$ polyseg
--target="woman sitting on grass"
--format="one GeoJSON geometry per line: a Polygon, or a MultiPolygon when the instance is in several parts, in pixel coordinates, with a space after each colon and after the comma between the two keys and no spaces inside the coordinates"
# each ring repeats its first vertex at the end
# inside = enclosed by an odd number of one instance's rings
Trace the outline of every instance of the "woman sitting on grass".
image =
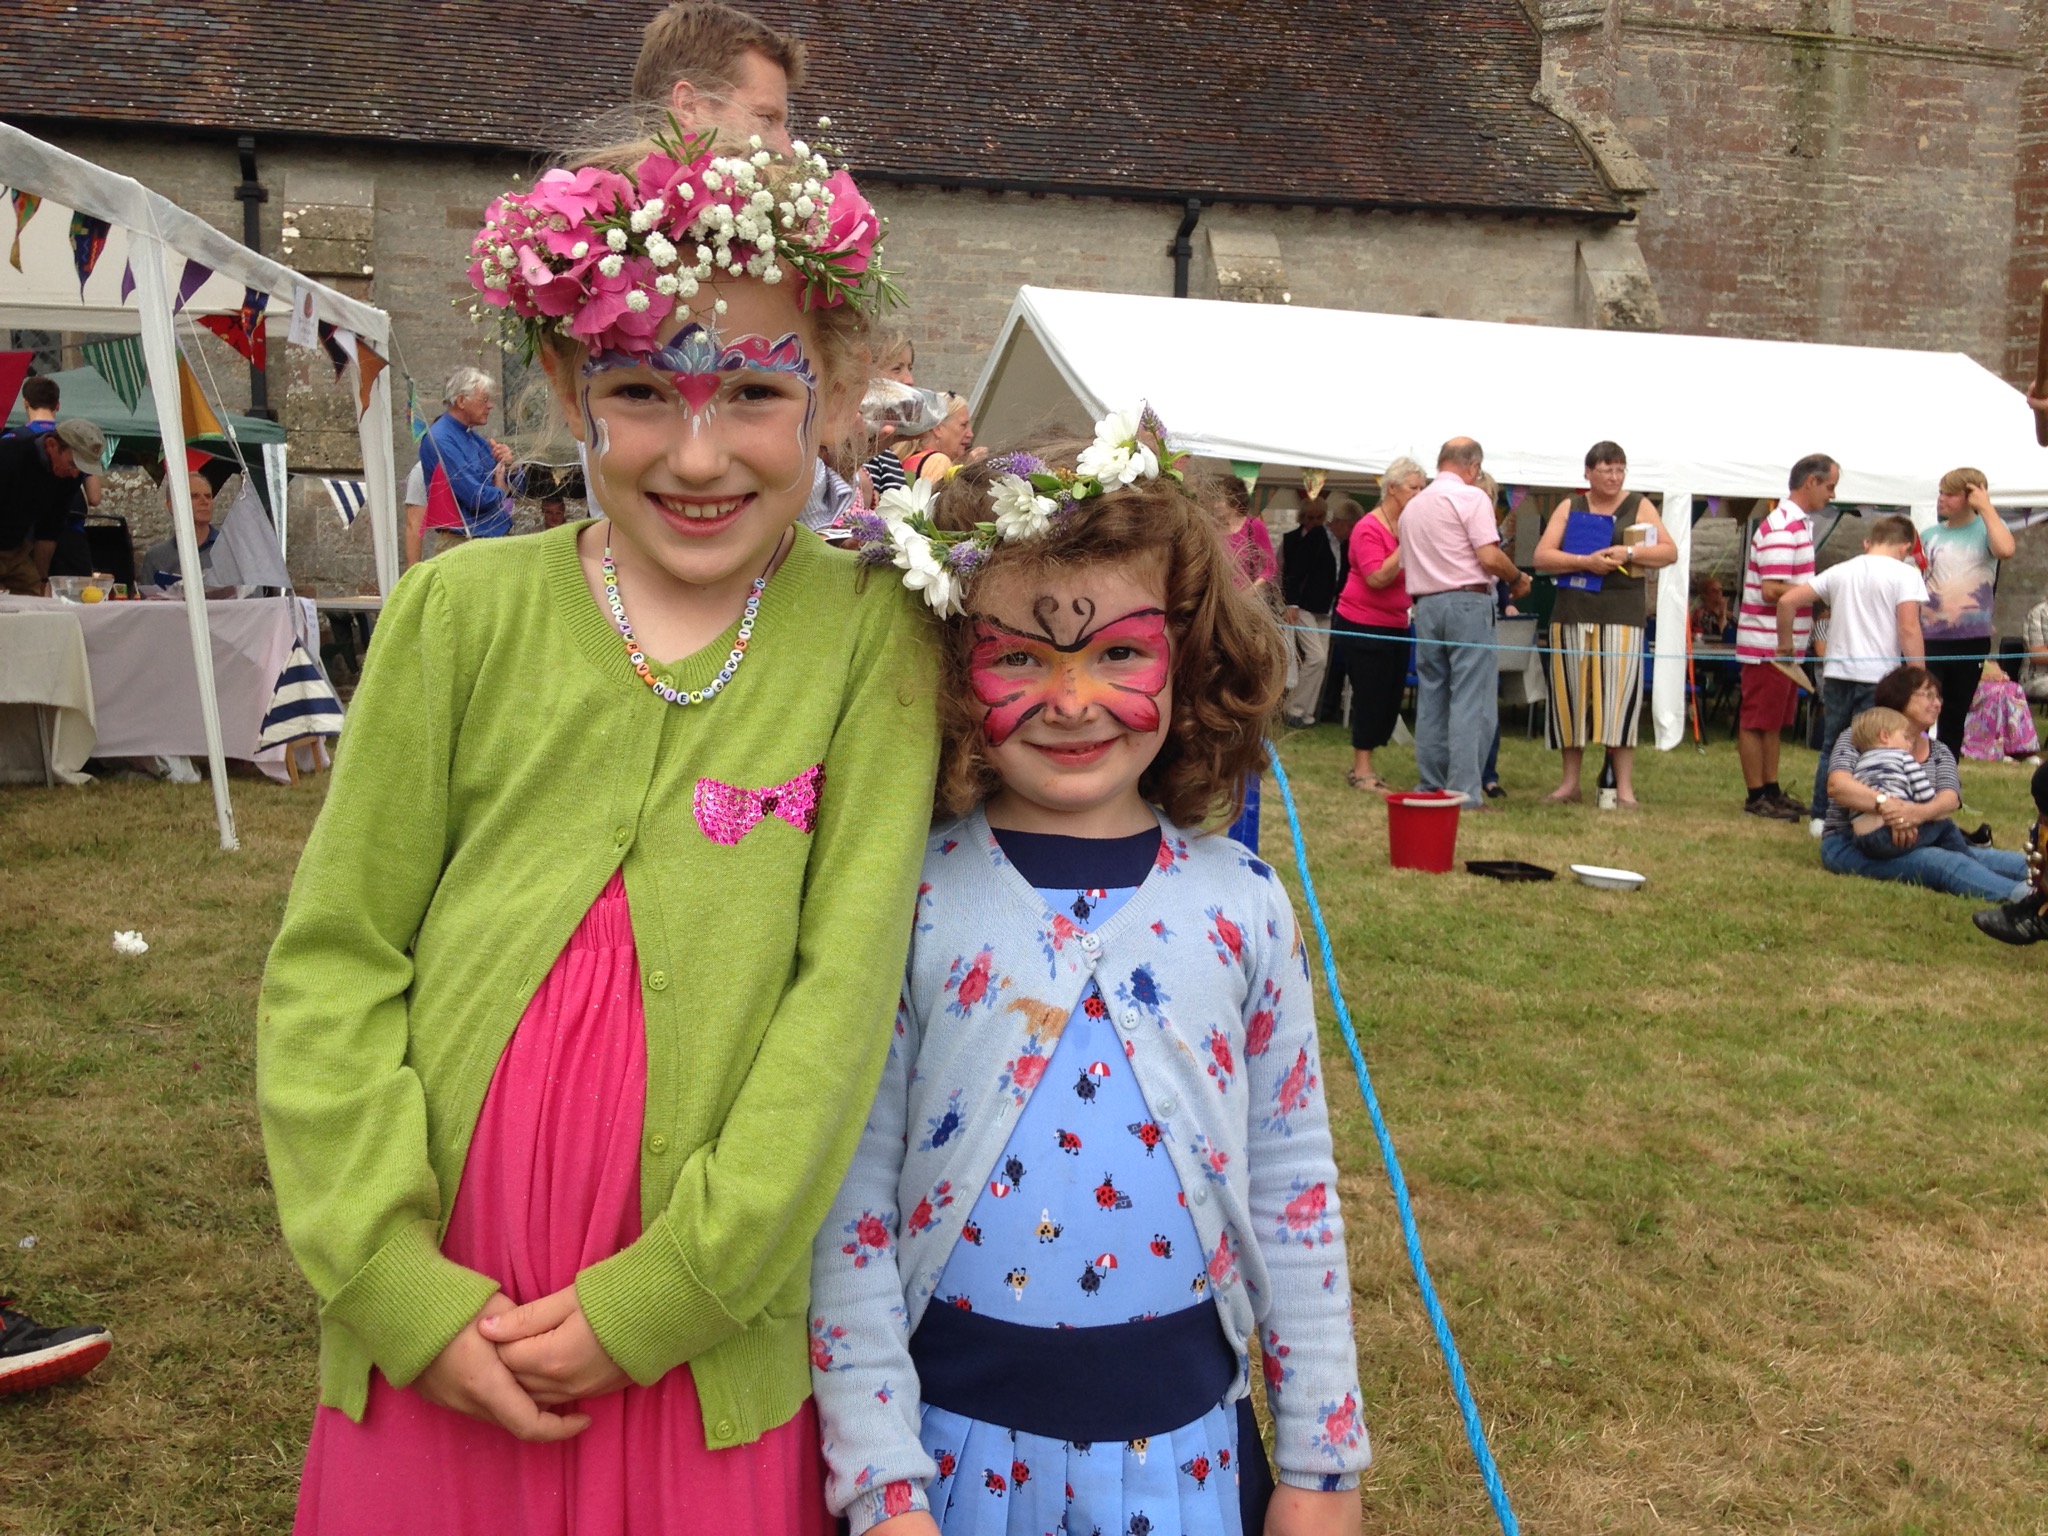
{"type": "Polygon", "coordinates": [[[1853,772],[1858,752],[1850,733],[1844,732],[1834,746],[1826,781],[1828,801],[1821,847],[1822,864],[1831,872],[1919,884],[1949,893],[2005,902],[2021,900],[2031,889],[2024,855],[2016,851],[1972,846],[1961,852],[1919,844],[1922,825],[1954,814],[1962,805],[1955,758],[1947,747],[1929,736],[1940,720],[1942,694],[1938,682],[1926,668],[1909,664],[1894,669],[1875,686],[1874,707],[1899,711],[1915,727],[1911,753],[1935,788],[1933,799],[1917,803],[1892,797],[1859,782],[1853,772]],[[1882,817],[1898,852],[1889,859],[1875,859],[1858,847],[1851,825],[1856,816],[1873,812],[1882,817]]]}

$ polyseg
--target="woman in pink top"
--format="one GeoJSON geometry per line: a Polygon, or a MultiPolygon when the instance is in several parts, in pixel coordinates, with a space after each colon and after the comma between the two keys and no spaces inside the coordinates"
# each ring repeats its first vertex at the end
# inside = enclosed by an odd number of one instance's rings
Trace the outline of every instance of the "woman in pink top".
{"type": "Polygon", "coordinates": [[[1352,787],[1384,792],[1391,787],[1374,772],[1371,753],[1391,739],[1406,681],[1411,646],[1409,604],[1396,529],[1401,510],[1428,482],[1423,468],[1410,458],[1399,458],[1381,476],[1382,500],[1353,527],[1348,547],[1348,577],[1335,605],[1334,662],[1343,668],[1352,686],[1351,723],[1354,764],[1346,777],[1352,787]]]}
{"type": "Polygon", "coordinates": [[[1270,599],[1277,573],[1277,563],[1269,531],[1262,518],[1253,514],[1248,493],[1240,482],[1234,478],[1226,484],[1225,493],[1228,508],[1221,527],[1241,575],[1241,583],[1253,587],[1261,597],[1270,599]]]}

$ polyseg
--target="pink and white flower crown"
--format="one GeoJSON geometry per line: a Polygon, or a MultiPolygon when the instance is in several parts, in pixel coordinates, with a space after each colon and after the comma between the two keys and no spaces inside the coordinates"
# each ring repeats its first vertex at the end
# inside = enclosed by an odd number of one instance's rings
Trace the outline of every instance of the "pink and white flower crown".
{"type": "Polygon", "coordinates": [[[1094,439],[1071,469],[1049,464],[1028,453],[1010,453],[990,462],[996,474],[988,489],[992,518],[967,531],[940,530],[931,515],[935,486],[921,479],[882,494],[874,511],[852,513],[843,537],[867,564],[900,568],[904,585],[921,596],[941,619],[964,611],[966,586],[999,543],[1040,541],[1065,528],[1085,503],[1143,481],[1165,478],[1186,489],[1182,462],[1188,454],[1169,446],[1166,427],[1147,403],[1109,412],[1096,423],[1094,439]]]}
{"type": "Polygon", "coordinates": [[[601,167],[549,170],[527,191],[509,191],[492,202],[473,244],[469,278],[483,302],[501,309],[507,343],[530,358],[550,333],[574,337],[595,354],[643,355],[656,349],[658,332],[673,315],[687,316],[701,285],[727,276],[796,282],[802,307],[822,310],[849,303],[870,313],[902,300],[878,260],[881,222],[848,173],[831,169],[824,155],[797,141],[793,159],[774,155],[755,136],[744,155],[714,154],[712,137],[685,137],[677,126],[628,175],[601,167]]]}

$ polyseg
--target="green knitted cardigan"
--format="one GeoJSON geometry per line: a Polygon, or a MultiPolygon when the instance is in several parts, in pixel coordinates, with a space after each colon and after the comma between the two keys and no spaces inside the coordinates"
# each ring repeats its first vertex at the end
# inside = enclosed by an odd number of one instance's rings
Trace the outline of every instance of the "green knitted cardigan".
{"type": "MultiPolygon", "coordinates": [[[[860,582],[855,561],[803,530],[764,593],[751,645],[730,687],[708,706],[675,708],[646,689],[584,579],[573,525],[531,537],[476,542],[408,572],[381,616],[341,742],[326,803],[302,855],[260,999],[257,1094],[283,1234],[321,1301],[320,1401],[361,1418],[372,1365],[403,1387],[474,1317],[502,1280],[455,1264],[439,1248],[494,1066],[543,977],[612,873],[623,865],[643,986],[648,1074],[641,1162],[643,1236],[576,1278],[581,1305],[611,1358],[642,1385],[690,1364],[711,1448],[746,1443],[791,1418],[806,1395],[809,1246],[857,1143],[889,1043],[930,810],[937,749],[930,622],[896,581],[860,582]],[[772,790],[819,764],[825,773],[812,832],[771,814],[730,847],[711,838],[692,809],[699,781],[772,790]]],[[[732,631],[660,674],[677,688],[710,683],[734,642],[732,631]]]]}

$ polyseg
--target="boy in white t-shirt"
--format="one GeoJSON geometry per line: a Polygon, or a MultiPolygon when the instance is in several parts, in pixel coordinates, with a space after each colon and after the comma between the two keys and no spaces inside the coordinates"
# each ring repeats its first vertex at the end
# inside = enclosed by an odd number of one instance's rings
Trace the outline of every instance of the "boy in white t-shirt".
{"type": "MultiPolygon", "coordinates": [[[[1826,810],[1825,772],[1836,741],[1857,714],[1871,706],[1876,682],[1902,663],[1925,665],[1919,611],[1929,594],[1913,560],[1914,528],[1907,517],[1892,515],[1874,520],[1865,539],[1862,553],[1787,589],[1777,601],[1778,655],[1788,659],[1795,657],[1794,615],[1820,598],[1830,605],[1830,624],[1820,692],[1823,728],[1812,806],[1816,813],[1826,810]]],[[[1824,821],[1817,815],[1808,829],[1819,837],[1824,821]]]]}

